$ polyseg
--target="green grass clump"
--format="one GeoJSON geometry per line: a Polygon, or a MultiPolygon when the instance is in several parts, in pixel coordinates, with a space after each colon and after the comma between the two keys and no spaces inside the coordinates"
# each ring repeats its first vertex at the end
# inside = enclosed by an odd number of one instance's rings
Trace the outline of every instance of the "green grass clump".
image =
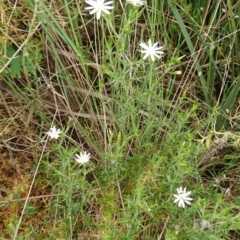
{"type": "Polygon", "coordinates": [[[148,1],[142,6],[133,6],[125,1],[115,1],[110,14],[103,14],[99,20],[87,11],[85,1],[28,1],[19,1],[14,5],[9,1],[0,3],[1,22],[0,55],[1,137],[0,152],[2,157],[0,202],[2,207],[0,225],[1,239],[104,239],[136,240],[213,239],[240,239],[239,156],[239,86],[240,82],[239,51],[239,25],[240,3],[232,1],[192,1],[148,1]],[[149,39],[163,47],[164,54],[159,60],[143,59],[140,42],[147,43],[149,39]],[[179,187],[185,187],[191,194],[192,202],[184,208],[179,208],[173,197],[179,187]],[[84,151],[91,154],[90,161],[84,164],[76,163],[76,154],[84,151]],[[62,131],[58,139],[50,139],[46,134],[53,125],[62,131]]]}

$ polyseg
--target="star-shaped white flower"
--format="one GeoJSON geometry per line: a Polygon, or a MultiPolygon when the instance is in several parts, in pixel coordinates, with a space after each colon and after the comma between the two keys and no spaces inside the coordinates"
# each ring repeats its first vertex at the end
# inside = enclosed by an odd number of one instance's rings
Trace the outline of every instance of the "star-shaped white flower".
{"type": "Polygon", "coordinates": [[[112,1],[105,2],[105,0],[85,0],[86,3],[90,5],[90,6],[85,8],[86,10],[90,10],[90,14],[95,14],[96,12],[96,18],[99,19],[100,19],[101,13],[104,12],[106,14],[110,14],[110,11],[108,10],[111,10],[115,7],[111,6],[108,6],[114,2],[112,1]]]}
{"type": "Polygon", "coordinates": [[[144,0],[127,0],[127,2],[135,6],[140,6],[145,4],[147,2],[144,0]]]}
{"type": "Polygon", "coordinates": [[[91,156],[89,152],[88,154],[85,150],[84,152],[80,152],[79,156],[78,154],[76,154],[76,158],[75,159],[78,163],[83,164],[88,162],[91,156]]]}
{"type": "Polygon", "coordinates": [[[145,54],[143,58],[144,60],[149,56],[150,56],[152,61],[156,60],[155,59],[154,57],[159,58],[161,58],[161,54],[162,55],[165,53],[161,50],[163,50],[163,46],[157,47],[158,43],[159,42],[157,42],[152,45],[152,43],[150,39],[149,38],[148,45],[147,44],[142,42],[139,45],[145,50],[141,50],[141,52],[145,54]]]}
{"type": "Polygon", "coordinates": [[[178,203],[178,207],[186,208],[185,207],[185,203],[189,205],[191,205],[191,202],[190,201],[194,200],[188,196],[191,194],[191,191],[186,192],[186,186],[183,190],[182,187],[178,188],[177,188],[178,195],[177,193],[177,195],[175,194],[173,195],[175,199],[174,202],[175,203],[179,202],[178,203]]]}
{"type": "Polygon", "coordinates": [[[60,129],[56,129],[56,127],[54,126],[53,127],[52,126],[48,132],[47,131],[48,136],[52,139],[58,139],[60,135],[61,131],[62,132],[60,129]]]}

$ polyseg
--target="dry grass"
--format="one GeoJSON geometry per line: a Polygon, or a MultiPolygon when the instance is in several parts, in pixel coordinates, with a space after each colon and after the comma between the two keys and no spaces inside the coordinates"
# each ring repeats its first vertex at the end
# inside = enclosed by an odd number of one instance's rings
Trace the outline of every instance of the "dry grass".
{"type": "MultiPolygon", "coordinates": [[[[0,226],[1,236],[6,239],[10,238],[9,232],[11,232],[12,224],[17,222],[23,210],[25,198],[28,194],[32,179],[32,175],[39,157],[41,150],[41,144],[39,144],[39,124],[33,115],[29,122],[29,109],[28,105],[14,96],[14,94],[9,90],[2,90],[1,93],[0,111],[1,117],[0,126],[1,130],[0,161],[0,171],[1,177],[0,181],[1,189],[0,201],[1,205],[1,219],[0,226]]],[[[51,191],[43,177],[42,180],[35,183],[31,191],[29,204],[32,211],[25,216],[20,232],[27,231],[31,225],[41,229],[40,222],[45,223],[41,231],[43,233],[42,237],[46,236],[48,230],[45,228],[49,225],[46,221],[49,209],[49,195],[51,191]]]]}

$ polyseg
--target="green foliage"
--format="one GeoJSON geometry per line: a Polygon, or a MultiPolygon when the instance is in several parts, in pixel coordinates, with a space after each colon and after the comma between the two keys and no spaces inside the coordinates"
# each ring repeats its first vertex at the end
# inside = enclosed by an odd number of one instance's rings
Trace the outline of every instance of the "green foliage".
{"type": "Polygon", "coordinates": [[[40,63],[42,58],[41,51],[41,45],[36,41],[32,41],[24,48],[28,50],[24,50],[23,53],[17,54],[16,53],[17,50],[12,46],[14,45],[7,45],[6,48],[6,54],[4,54],[4,45],[0,46],[1,55],[6,55],[6,56],[5,60],[1,63],[2,68],[11,58],[11,61],[8,68],[1,74],[9,74],[11,78],[21,78],[22,76],[22,72],[24,72],[24,75],[29,76],[27,75],[32,75],[36,76],[36,71],[40,63]]]}
{"type": "MultiPolygon", "coordinates": [[[[24,224],[25,231],[21,231],[21,225],[26,219],[15,216],[8,222],[6,232],[15,240],[17,235],[21,238],[58,239],[95,239],[95,235],[101,239],[143,240],[154,239],[230,239],[233,233],[237,235],[240,231],[239,224],[239,167],[238,100],[240,84],[239,45],[236,40],[239,36],[239,23],[235,15],[240,13],[239,4],[206,1],[147,1],[149,5],[134,7],[124,1],[115,1],[115,8],[110,15],[105,15],[98,21],[84,9],[85,5],[76,1],[49,2],[40,0],[27,2],[28,14],[33,14],[30,25],[24,25],[30,36],[36,23],[40,23],[41,29],[36,31],[23,45],[21,36],[4,45],[3,37],[0,43],[1,76],[13,93],[20,93],[23,97],[18,97],[22,104],[12,115],[15,121],[16,114],[26,122],[24,132],[33,124],[36,134],[28,136],[33,145],[26,147],[27,151],[34,148],[40,149],[34,158],[37,162],[37,167],[30,174],[34,174],[34,182],[39,188],[39,196],[44,189],[49,199],[48,211],[45,220],[38,225],[24,224]],[[139,44],[150,39],[164,46],[164,57],[154,62],[142,59],[139,44]],[[173,195],[180,186],[187,187],[193,199],[192,205],[181,210],[174,202],[173,195]],[[45,134],[52,123],[60,126],[63,132],[60,139],[46,142],[45,134]],[[83,150],[90,151],[92,160],[84,165],[79,165],[75,160],[75,154],[83,150]],[[205,230],[201,224],[204,219],[211,225],[205,230]],[[23,114],[22,105],[28,110],[23,114]],[[232,130],[222,132],[223,128],[232,130]],[[20,52],[16,46],[22,46],[20,52]],[[9,66],[4,67],[10,59],[9,66]]],[[[38,207],[27,203],[23,211],[23,216],[30,217],[37,213],[38,207]]],[[[17,7],[13,16],[17,18],[19,11],[17,7]]]]}

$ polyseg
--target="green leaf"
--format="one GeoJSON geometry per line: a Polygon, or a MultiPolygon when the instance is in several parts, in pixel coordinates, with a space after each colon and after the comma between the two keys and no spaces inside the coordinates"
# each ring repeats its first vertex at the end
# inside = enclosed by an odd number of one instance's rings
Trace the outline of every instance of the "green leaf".
{"type": "Polygon", "coordinates": [[[219,115],[217,119],[215,129],[216,127],[216,131],[220,131],[222,127],[223,127],[227,120],[227,112],[231,112],[232,107],[233,107],[235,102],[236,102],[238,94],[239,94],[240,88],[240,77],[238,77],[238,79],[236,81],[236,85],[234,86],[233,87],[231,91],[226,99],[226,100],[222,107],[221,112],[220,110],[221,115],[219,115]]]}
{"type": "Polygon", "coordinates": [[[14,58],[11,63],[10,66],[10,76],[13,78],[17,77],[20,78],[21,76],[21,68],[22,56],[17,56],[19,57],[14,58]]]}
{"type": "MultiPolygon", "coordinates": [[[[21,68],[22,56],[20,55],[12,59],[12,61],[11,61],[9,69],[10,69],[10,76],[13,78],[17,77],[20,78],[21,76],[21,68]]],[[[10,58],[15,54],[15,51],[12,45],[8,45],[7,48],[7,57],[10,58]]]]}

